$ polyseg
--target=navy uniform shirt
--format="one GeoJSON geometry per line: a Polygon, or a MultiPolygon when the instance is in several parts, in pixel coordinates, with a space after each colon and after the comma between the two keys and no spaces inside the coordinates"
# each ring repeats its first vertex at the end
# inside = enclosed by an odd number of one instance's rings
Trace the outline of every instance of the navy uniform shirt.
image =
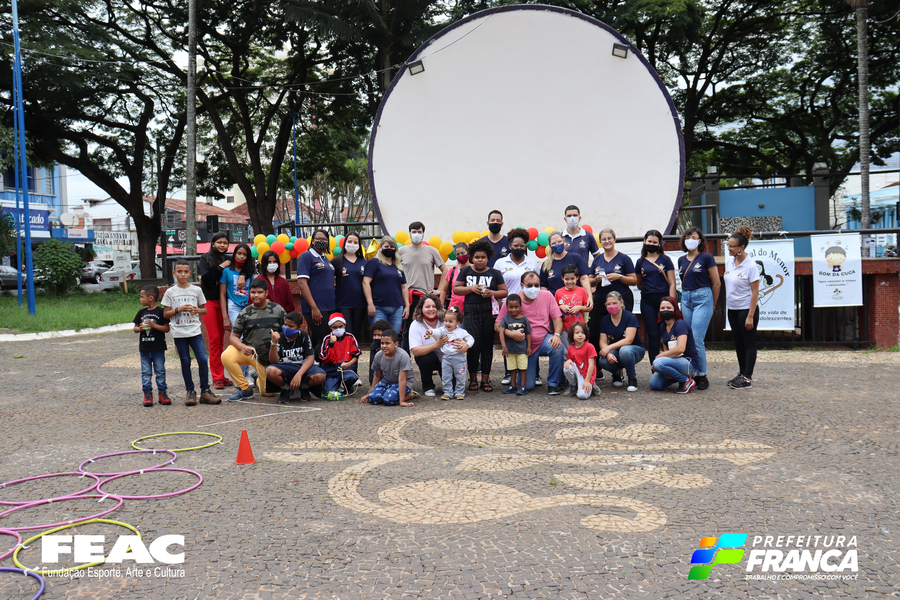
{"type": "MultiPolygon", "coordinates": [[[[335,310],[335,273],[333,265],[324,257],[311,250],[302,253],[298,259],[296,269],[298,278],[308,278],[308,286],[319,310],[323,312],[335,310]]],[[[304,297],[301,301],[301,313],[311,313],[311,308],[304,297]]]]}

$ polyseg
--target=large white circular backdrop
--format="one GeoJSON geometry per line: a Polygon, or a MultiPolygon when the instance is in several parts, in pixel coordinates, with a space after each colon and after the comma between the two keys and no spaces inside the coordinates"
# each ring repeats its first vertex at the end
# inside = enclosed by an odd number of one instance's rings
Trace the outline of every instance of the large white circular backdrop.
{"type": "Polygon", "coordinates": [[[502,210],[506,226],[564,227],[564,208],[571,203],[580,206],[584,221],[595,228],[612,226],[619,237],[642,235],[649,228],[666,231],[674,222],[683,189],[684,155],[680,124],[668,91],[642,55],[618,32],[601,22],[571,10],[547,6],[517,5],[482,11],[444,29],[415,52],[406,64],[421,60],[425,70],[413,76],[405,65],[386,92],[373,125],[369,151],[370,183],[379,220],[387,232],[406,230],[412,220],[424,221],[427,236],[438,235],[448,241],[455,230],[483,231],[490,209],[502,210]],[[629,47],[626,59],[612,55],[614,42],[629,47]]]}

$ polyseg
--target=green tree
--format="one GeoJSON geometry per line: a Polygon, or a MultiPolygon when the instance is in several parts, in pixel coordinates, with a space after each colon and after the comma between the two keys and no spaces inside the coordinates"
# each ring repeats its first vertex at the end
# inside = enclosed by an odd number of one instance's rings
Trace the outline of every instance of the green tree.
{"type": "Polygon", "coordinates": [[[56,296],[64,296],[79,286],[81,272],[85,263],[76,253],[73,245],[59,240],[54,237],[41,243],[34,254],[34,270],[37,278],[41,280],[42,286],[56,296]]]}

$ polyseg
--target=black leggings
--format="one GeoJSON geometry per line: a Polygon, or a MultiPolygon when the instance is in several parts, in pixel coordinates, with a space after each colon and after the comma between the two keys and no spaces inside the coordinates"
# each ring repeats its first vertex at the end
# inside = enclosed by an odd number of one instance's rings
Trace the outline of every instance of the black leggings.
{"type": "Polygon", "coordinates": [[[751,380],[757,357],[756,337],[759,319],[759,310],[757,306],[753,320],[753,328],[749,330],[744,326],[750,309],[728,310],[727,315],[732,332],[733,339],[739,364],[740,374],[751,380]]]}
{"type": "Polygon", "coordinates": [[[346,323],[346,329],[349,333],[353,334],[359,344],[362,345],[362,337],[365,324],[368,322],[367,315],[367,307],[352,308],[344,307],[337,310],[341,312],[347,320],[346,323]]]}
{"type": "Polygon", "coordinates": [[[435,386],[433,378],[434,371],[438,371],[438,376],[440,379],[442,366],[441,361],[435,352],[431,352],[423,356],[416,356],[415,360],[420,370],[421,380],[423,391],[434,390],[435,386]]]}
{"type": "Polygon", "coordinates": [[[312,318],[312,313],[302,313],[313,345],[314,352],[318,353],[322,342],[324,338],[330,335],[331,331],[328,321],[333,311],[321,311],[321,321],[319,325],[314,325],[312,318]]]}
{"type": "MultiPolygon", "coordinates": [[[[608,315],[605,304],[607,292],[603,291],[603,288],[599,287],[594,297],[594,306],[590,313],[588,342],[596,348],[599,356],[599,349],[600,325],[603,318],[608,315]]],[[[634,303],[634,299],[632,291],[628,290],[624,293],[620,292],[623,297],[625,308],[629,312],[633,311],[634,303]]]]}
{"type": "Polygon", "coordinates": [[[651,365],[660,351],[660,336],[659,325],[657,322],[660,302],[669,294],[663,293],[642,293],[640,302],[641,314],[647,334],[648,342],[648,353],[649,361],[651,365]]]}
{"type": "Polygon", "coordinates": [[[488,377],[490,373],[494,347],[494,317],[492,313],[492,307],[490,303],[476,306],[468,305],[464,306],[464,328],[474,339],[474,343],[467,352],[467,365],[470,379],[476,379],[480,360],[481,364],[481,371],[483,378],[488,377]]]}

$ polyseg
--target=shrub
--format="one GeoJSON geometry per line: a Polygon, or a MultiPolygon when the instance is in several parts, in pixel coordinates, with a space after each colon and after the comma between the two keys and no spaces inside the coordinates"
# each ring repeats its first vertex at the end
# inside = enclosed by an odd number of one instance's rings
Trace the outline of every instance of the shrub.
{"type": "Polygon", "coordinates": [[[69,291],[78,287],[81,273],[85,263],[76,253],[73,245],[54,238],[52,238],[39,245],[34,257],[34,268],[36,280],[41,282],[46,290],[57,296],[66,296],[69,291]]]}

